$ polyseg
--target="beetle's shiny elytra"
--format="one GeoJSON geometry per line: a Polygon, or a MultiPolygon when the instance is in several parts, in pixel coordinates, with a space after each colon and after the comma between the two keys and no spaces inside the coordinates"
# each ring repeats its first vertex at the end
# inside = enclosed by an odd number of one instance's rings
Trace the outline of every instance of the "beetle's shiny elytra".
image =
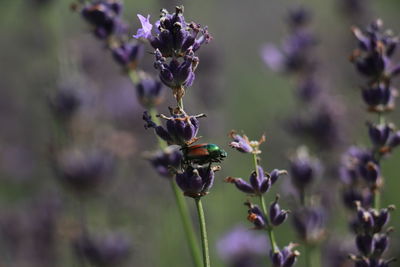
{"type": "Polygon", "coordinates": [[[185,147],[182,148],[185,163],[193,163],[202,165],[203,164],[215,162],[221,162],[227,155],[227,154],[224,150],[217,146],[218,145],[205,143],[201,144],[185,147]]]}

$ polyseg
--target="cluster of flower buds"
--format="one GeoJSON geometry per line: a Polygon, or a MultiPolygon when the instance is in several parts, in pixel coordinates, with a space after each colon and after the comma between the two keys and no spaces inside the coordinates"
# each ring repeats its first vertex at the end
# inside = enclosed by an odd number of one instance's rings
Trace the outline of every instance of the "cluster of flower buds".
{"type": "Polygon", "coordinates": [[[144,113],[143,118],[146,121],[145,128],[154,128],[156,133],[159,137],[170,145],[188,146],[192,144],[198,140],[197,134],[199,129],[199,123],[198,118],[204,117],[206,115],[201,114],[194,116],[190,116],[188,115],[180,109],[174,109],[170,108],[171,118],[164,115],[160,115],[161,118],[166,121],[166,127],[161,126],[156,124],[152,119],[151,115],[146,112],[144,113]]]}
{"type": "Polygon", "coordinates": [[[81,236],[73,243],[76,254],[80,257],[85,259],[89,262],[95,266],[109,267],[120,266],[126,261],[129,256],[130,252],[130,244],[126,238],[121,235],[117,234],[109,234],[106,236],[99,237],[95,237],[81,236]]]}
{"type": "Polygon", "coordinates": [[[357,202],[357,215],[355,219],[352,223],[352,227],[356,235],[356,245],[359,255],[351,255],[351,258],[356,262],[357,266],[386,266],[395,259],[386,260],[382,259],[382,256],[388,248],[389,244],[389,234],[392,230],[392,228],[384,229],[390,218],[390,212],[395,209],[393,205],[380,210],[372,209],[366,209],[362,207],[360,202],[357,202]]]}
{"type": "Polygon", "coordinates": [[[394,36],[392,32],[383,30],[383,24],[381,20],[377,20],[372,23],[363,31],[356,27],[351,28],[358,42],[358,48],[352,52],[351,60],[359,72],[368,78],[368,84],[362,88],[362,95],[364,100],[368,106],[369,111],[378,113],[392,110],[394,107],[394,99],[398,92],[391,86],[391,80],[400,73],[400,64],[395,64],[392,59],[398,43],[398,37],[394,36]]]}
{"type": "Polygon", "coordinates": [[[301,254],[296,250],[292,250],[298,245],[291,243],[289,245],[285,247],[282,250],[272,251],[271,250],[270,257],[273,264],[273,267],[292,267],[296,263],[297,257],[301,254]]]}
{"type": "Polygon", "coordinates": [[[384,31],[382,20],[376,20],[364,31],[355,27],[351,28],[358,42],[358,48],[354,50],[351,59],[359,73],[367,78],[367,85],[362,88],[362,96],[368,107],[368,111],[379,114],[379,120],[377,124],[367,122],[369,135],[372,145],[371,149],[350,148],[345,155],[342,170],[342,179],[346,185],[345,198],[347,206],[357,207],[357,217],[351,224],[356,234],[356,243],[359,255],[351,255],[357,266],[369,267],[374,266],[387,267],[392,260],[381,259],[383,253],[387,250],[389,245],[388,230],[384,233],[384,227],[389,221],[389,213],[394,207],[379,210],[379,191],[383,184],[383,178],[381,168],[381,160],[400,144],[400,132],[395,130],[395,126],[385,120],[383,115],[394,108],[394,99],[397,91],[392,87],[392,79],[400,73],[400,64],[393,62],[393,56],[397,46],[398,38],[394,36],[391,31],[384,31]],[[373,202],[374,208],[371,208],[373,202]]]}
{"type": "Polygon", "coordinates": [[[148,159],[157,173],[161,176],[169,178],[174,176],[176,170],[180,167],[182,160],[183,155],[178,146],[168,146],[168,147],[155,153],[148,156],[148,159]]]}
{"type": "Polygon", "coordinates": [[[219,166],[212,167],[206,166],[208,167],[201,167],[193,168],[191,165],[182,172],[176,173],[176,181],[178,185],[182,190],[186,196],[194,198],[202,197],[202,196],[206,195],[213,184],[216,171],[220,170],[219,166]]]}
{"type": "Polygon", "coordinates": [[[281,170],[275,169],[270,173],[265,173],[262,167],[258,165],[258,171],[253,171],[250,176],[249,181],[251,182],[248,182],[241,178],[227,177],[225,180],[226,182],[235,184],[238,189],[243,192],[248,194],[257,195],[261,195],[269,191],[271,187],[278,179],[282,175],[287,174],[286,170],[281,170]]]}
{"type": "Polygon", "coordinates": [[[86,3],[81,9],[81,13],[84,19],[93,26],[95,35],[101,39],[105,39],[109,37],[114,34],[118,34],[125,33],[127,30],[126,24],[122,21],[121,16],[123,5],[121,1],[117,0],[100,0],[86,3]]]}
{"type": "Polygon", "coordinates": [[[229,145],[234,149],[245,154],[252,154],[254,158],[256,171],[255,169],[251,174],[248,182],[241,178],[228,177],[224,180],[229,183],[235,184],[238,190],[249,195],[249,197],[257,197],[261,199],[262,209],[249,200],[244,203],[248,208],[248,214],[247,218],[253,225],[255,229],[268,231],[270,233],[271,251],[271,259],[274,266],[286,266],[290,267],[293,266],[299,253],[296,251],[292,253],[292,244],[282,250],[279,250],[272,236],[274,227],[278,226],[285,222],[290,212],[281,208],[279,204],[279,195],[276,196],[275,200],[269,205],[269,209],[265,206],[263,197],[278,180],[281,175],[285,175],[288,173],[284,170],[273,169],[270,174],[263,171],[265,170],[258,164],[258,155],[261,154],[260,145],[265,142],[266,139],[264,135],[257,141],[250,140],[246,135],[238,135],[235,131],[231,131],[229,135],[233,140],[229,145]]]}
{"type": "Polygon", "coordinates": [[[206,27],[202,28],[199,24],[193,22],[189,23],[185,21],[183,14],[183,6],[177,6],[174,14],[170,14],[164,8],[161,12],[160,19],[154,23],[154,36],[152,32],[153,26],[150,22],[150,15],[146,17],[139,15],[138,16],[142,26],[134,37],[138,39],[144,39],[148,41],[155,50],[155,61],[154,66],[159,72],[160,79],[167,87],[171,88],[178,103],[182,100],[186,88],[191,86],[195,77],[194,73],[200,60],[194,54],[203,44],[208,43],[211,39],[206,27]]]}

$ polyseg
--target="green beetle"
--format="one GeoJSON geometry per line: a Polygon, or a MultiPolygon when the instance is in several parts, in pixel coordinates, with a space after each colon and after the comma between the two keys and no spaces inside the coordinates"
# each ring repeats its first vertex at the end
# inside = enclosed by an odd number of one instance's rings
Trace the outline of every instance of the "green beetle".
{"type": "Polygon", "coordinates": [[[184,147],[182,148],[184,160],[185,163],[193,163],[201,165],[209,163],[210,164],[213,162],[221,162],[226,156],[227,158],[227,153],[222,149],[216,145],[212,144],[204,143],[205,144],[191,145],[193,146],[184,147]]]}

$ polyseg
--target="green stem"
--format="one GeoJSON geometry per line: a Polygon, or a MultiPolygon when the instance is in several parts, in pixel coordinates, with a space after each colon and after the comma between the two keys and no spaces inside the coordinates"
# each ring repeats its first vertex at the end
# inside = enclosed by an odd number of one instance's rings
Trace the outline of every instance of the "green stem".
{"type": "Polygon", "coordinates": [[[374,204],[374,209],[379,210],[380,208],[380,193],[378,188],[377,188],[373,190],[374,204]]]}
{"type": "Polygon", "coordinates": [[[307,267],[317,267],[321,266],[321,262],[319,250],[314,246],[310,245],[305,245],[305,249],[304,256],[306,264],[307,267]]]}
{"type": "Polygon", "coordinates": [[[178,107],[183,111],[184,109],[183,102],[183,98],[181,98],[177,103],[178,107]]]}
{"type": "Polygon", "coordinates": [[[129,77],[134,85],[136,86],[136,85],[140,80],[139,76],[137,72],[138,71],[133,70],[129,70],[128,73],[129,77]]]}
{"type": "Polygon", "coordinates": [[[206,224],[201,199],[200,197],[196,198],[195,199],[198,214],[200,227],[201,235],[202,246],[203,256],[203,266],[206,267],[210,267],[210,259],[209,255],[208,242],[206,228],[206,224]]]}
{"type": "Polygon", "coordinates": [[[255,169],[255,170],[258,178],[259,174],[258,167],[257,154],[253,153],[253,158],[255,169]]]}
{"type": "Polygon", "coordinates": [[[267,209],[263,195],[260,195],[260,200],[262,209],[265,216],[265,218],[267,226],[267,231],[269,238],[272,250],[274,251],[272,252],[279,252],[279,250],[278,246],[276,242],[274,233],[273,228],[269,222],[268,218],[268,214],[267,209]]]}
{"type": "Polygon", "coordinates": [[[187,241],[194,264],[197,267],[202,267],[201,259],[197,242],[194,232],[193,226],[190,220],[190,217],[188,211],[187,206],[182,193],[177,186],[173,179],[170,180],[172,190],[174,194],[176,202],[183,226],[187,241]]]}

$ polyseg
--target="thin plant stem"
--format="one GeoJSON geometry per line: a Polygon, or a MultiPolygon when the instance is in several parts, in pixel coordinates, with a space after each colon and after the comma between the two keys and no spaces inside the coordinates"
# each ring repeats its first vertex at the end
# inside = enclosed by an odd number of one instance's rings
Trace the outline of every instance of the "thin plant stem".
{"type": "Polygon", "coordinates": [[[321,262],[319,250],[314,246],[310,245],[306,245],[305,247],[304,256],[306,264],[306,266],[311,267],[319,267],[321,262]]]}
{"type": "Polygon", "coordinates": [[[269,222],[268,218],[268,214],[264,198],[261,194],[260,196],[260,200],[263,212],[264,213],[267,226],[267,231],[271,246],[273,252],[279,252],[279,249],[275,239],[275,237],[272,225],[269,222]]]}
{"type": "MultiPolygon", "coordinates": [[[[274,232],[271,224],[269,223],[268,218],[268,214],[267,209],[263,195],[260,195],[260,201],[267,225],[267,231],[272,249],[274,253],[279,251],[279,249],[276,242],[274,232]]],[[[258,163],[257,154],[255,153],[253,153],[253,159],[254,165],[256,172],[257,176],[259,176],[258,163]]]]}
{"type": "Polygon", "coordinates": [[[200,227],[202,245],[203,259],[203,266],[206,267],[210,267],[210,261],[208,243],[207,233],[206,228],[206,224],[201,199],[200,197],[196,198],[195,197],[195,201],[197,209],[200,227]]]}
{"type": "Polygon", "coordinates": [[[197,241],[192,224],[190,218],[185,200],[182,194],[176,184],[174,180],[171,179],[170,182],[172,190],[174,194],[175,199],[181,219],[189,248],[193,261],[194,265],[197,267],[202,267],[201,259],[197,241]]]}
{"type": "Polygon", "coordinates": [[[183,102],[183,98],[182,98],[178,100],[177,103],[178,107],[183,111],[184,109],[183,102]]]}
{"type": "MultiPolygon", "coordinates": [[[[198,245],[193,226],[190,219],[190,215],[184,198],[178,187],[173,179],[171,179],[170,182],[171,187],[183,226],[184,233],[187,241],[194,265],[196,267],[202,267],[201,259],[198,245]]],[[[129,70],[128,74],[133,84],[136,85],[139,81],[139,76],[135,70],[129,70]]],[[[159,117],[157,116],[158,112],[155,108],[150,108],[149,112],[154,122],[159,125],[160,123],[159,117]]],[[[158,145],[161,150],[167,147],[167,144],[161,138],[157,137],[158,141],[158,145]]]]}

